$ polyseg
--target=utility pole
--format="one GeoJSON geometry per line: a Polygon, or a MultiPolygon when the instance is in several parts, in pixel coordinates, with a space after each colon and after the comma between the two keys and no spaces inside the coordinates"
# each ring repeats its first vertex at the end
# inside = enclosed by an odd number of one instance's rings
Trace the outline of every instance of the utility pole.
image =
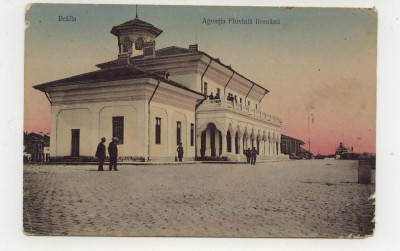
{"type": "Polygon", "coordinates": [[[313,114],[309,114],[308,117],[308,134],[309,138],[308,142],[309,146],[309,159],[311,159],[311,145],[310,141],[311,143],[310,136],[310,116],[312,119],[312,123],[314,123],[314,116],[313,114]]]}

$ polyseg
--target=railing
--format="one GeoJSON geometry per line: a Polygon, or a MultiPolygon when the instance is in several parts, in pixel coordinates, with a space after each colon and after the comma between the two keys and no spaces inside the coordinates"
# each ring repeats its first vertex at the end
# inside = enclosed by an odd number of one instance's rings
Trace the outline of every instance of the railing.
{"type": "Polygon", "coordinates": [[[258,109],[251,107],[245,105],[240,103],[238,104],[234,102],[229,100],[219,99],[215,99],[209,100],[205,100],[201,106],[202,107],[218,107],[236,109],[248,114],[255,116],[260,117],[268,121],[281,123],[281,120],[277,117],[263,112],[258,109]]]}

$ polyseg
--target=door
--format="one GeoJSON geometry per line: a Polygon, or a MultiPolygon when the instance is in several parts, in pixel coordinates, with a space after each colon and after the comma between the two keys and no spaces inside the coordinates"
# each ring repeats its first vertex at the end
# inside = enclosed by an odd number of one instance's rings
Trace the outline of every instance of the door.
{"type": "Polygon", "coordinates": [[[71,132],[71,156],[79,156],[79,152],[80,134],[80,129],[72,129],[71,132]]]}
{"type": "Polygon", "coordinates": [[[215,141],[215,137],[216,129],[214,124],[213,123],[211,127],[210,125],[210,139],[211,155],[212,157],[216,157],[215,141]]]}
{"type": "Polygon", "coordinates": [[[235,154],[239,154],[239,145],[240,141],[239,140],[239,136],[237,132],[236,131],[235,138],[235,154]]]}

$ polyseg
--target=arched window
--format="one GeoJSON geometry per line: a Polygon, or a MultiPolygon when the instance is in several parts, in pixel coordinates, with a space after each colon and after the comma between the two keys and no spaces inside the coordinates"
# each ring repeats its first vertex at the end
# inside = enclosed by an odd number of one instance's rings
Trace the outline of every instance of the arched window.
{"type": "Polygon", "coordinates": [[[142,50],[143,48],[144,43],[144,39],[141,37],[139,37],[135,42],[135,49],[138,50],[142,50]]]}
{"type": "Polygon", "coordinates": [[[125,38],[122,44],[122,46],[123,52],[127,52],[132,48],[132,44],[133,44],[131,40],[129,38],[125,38]]]}

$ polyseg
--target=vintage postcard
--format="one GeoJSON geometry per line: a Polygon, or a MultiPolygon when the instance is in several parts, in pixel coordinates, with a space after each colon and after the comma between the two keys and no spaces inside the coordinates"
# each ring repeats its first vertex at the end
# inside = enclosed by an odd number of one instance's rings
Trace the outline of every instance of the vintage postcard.
{"type": "Polygon", "coordinates": [[[364,238],[373,235],[375,226],[376,78],[377,43],[377,12],[373,9],[341,8],[308,8],[124,5],[34,4],[27,6],[25,38],[25,96],[24,123],[23,228],[26,235],[111,236],[276,237],[364,238]]]}

